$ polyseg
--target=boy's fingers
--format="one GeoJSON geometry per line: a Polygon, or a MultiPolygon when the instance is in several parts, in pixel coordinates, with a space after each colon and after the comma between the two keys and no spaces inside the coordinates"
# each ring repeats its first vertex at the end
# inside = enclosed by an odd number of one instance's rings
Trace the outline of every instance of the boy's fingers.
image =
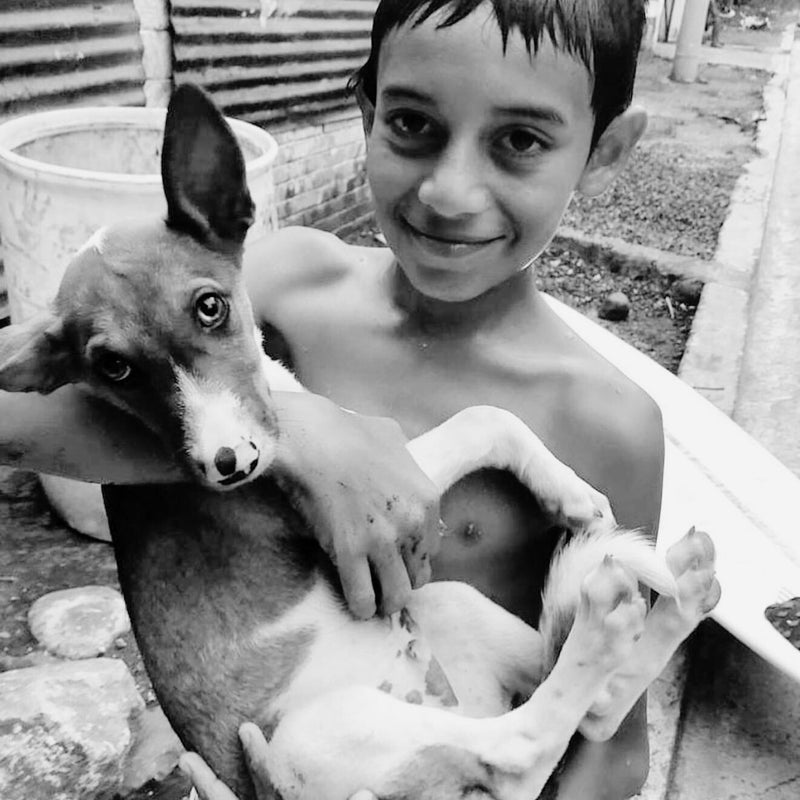
{"type": "Polygon", "coordinates": [[[239,729],[239,737],[242,744],[247,765],[256,793],[257,800],[267,800],[277,796],[269,774],[266,757],[266,752],[268,744],[259,727],[252,723],[243,723],[239,729]]]}
{"type": "Polygon", "coordinates": [[[403,556],[406,567],[411,583],[413,589],[419,588],[425,585],[430,581],[432,573],[431,570],[430,559],[427,554],[423,554],[420,558],[419,554],[414,554],[404,549],[403,556]]]}
{"type": "Polygon", "coordinates": [[[366,557],[360,556],[351,560],[337,559],[337,566],[345,599],[352,614],[359,619],[368,619],[375,615],[376,603],[370,568],[366,557]]]}
{"type": "Polygon", "coordinates": [[[184,753],[179,760],[179,766],[182,771],[192,782],[201,800],[238,800],[227,786],[220,780],[216,776],[200,756],[194,753],[184,753]]]}
{"type": "Polygon", "coordinates": [[[437,521],[435,539],[425,536],[417,535],[404,543],[401,550],[407,573],[411,581],[412,588],[418,588],[426,584],[431,579],[431,557],[438,552],[441,536],[439,532],[440,525],[437,521]]]}
{"type": "Polygon", "coordinates": [[[384,552],[379,560],[375,561],[374,566],[377,580],[380,586],[381,600],[381,612],[385,615],[394,614],[409,603],[411,592],[411,584],[406,565],[397,549],[393,545],[390,552],[384,552]]]}

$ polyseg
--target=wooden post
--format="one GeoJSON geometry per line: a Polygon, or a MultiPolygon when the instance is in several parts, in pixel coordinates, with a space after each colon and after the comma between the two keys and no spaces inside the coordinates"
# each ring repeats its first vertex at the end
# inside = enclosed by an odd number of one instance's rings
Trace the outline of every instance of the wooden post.
{"type": "Polygon", "coordinates": [[[697,77],[703,35],[705,28],[709,4],[709,0],[686,0],[684,11],[678,36],[671,75],[671,79],[678,82],[691,83],[695,81],[697,77]]]}
{"type": "Polygon", "coordinates": [[[652,51],[658,38],[659,27],[660,19],[663,13],[664,5],[665,0],[647,0],[646,5],[646,25],[641,45],[643,50],[652,51]]]}
{"type": "Polygon", "coordinates": [[[147,106],[164,107],[168,105],[173,86],[173,54],[170,27],[168,0],[133,0],[140,22],[140,34],[143,45],[143,66],[145,75],[144,92],[147,106]]]}

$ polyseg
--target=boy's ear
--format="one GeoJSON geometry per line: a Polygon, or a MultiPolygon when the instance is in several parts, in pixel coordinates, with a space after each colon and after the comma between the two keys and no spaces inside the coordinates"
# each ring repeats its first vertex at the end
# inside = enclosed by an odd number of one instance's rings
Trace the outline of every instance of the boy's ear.
{"type": "Polygon", "coordinates": [[[168,225],[174,229],[190,235],[211,248],[227,250],[241,245],[253,220],[254,206],[247,186],[245,161],[236,138],[224,117],[208,95],[194,84],[183,84],[175,90],[168,107],[162,153],[162,179],[168,207],[168,225]]]}
{"type": "Polygon", "coordinates": [[[25,322],[0,329],[0,390],[15,392],[33,391],[46,394],[72,381],[71,362],[63,325],[60,319],[50,314],[43,314],[25,322]]]}
{"type": "Polygon", "coordinates": [[[633,149],[645,131],[647,123],[647,115],[643,108],[629,108],[613,120],[602,134],[593,149],[577,187],[577,191],[588,197],[597,196],[607,189],[617,176],[622,172],[633,149]]]}

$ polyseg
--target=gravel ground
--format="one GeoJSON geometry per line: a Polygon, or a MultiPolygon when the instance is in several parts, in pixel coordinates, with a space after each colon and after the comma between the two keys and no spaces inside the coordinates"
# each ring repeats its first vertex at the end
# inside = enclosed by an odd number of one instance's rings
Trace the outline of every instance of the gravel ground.
{"type": "Polygon", "coordinates": [[[769,75],[764,72],[721,65],[704,65],[695,84],[677,84],[669,80],[672,62],[643,53],[638,66],[634,102],[648,112],[648,127],[642,140],[632,154],[623,174],[605,193],[596,198],[575,197],[564,218],[564,224],[588,234],[617,237],[631,243],[643,244],[683,255],[711,259],[715,251],[718,234],[726,216],[733,187],[745,164],[755,156],[754,138],[758,121],[763,117],[762,94],[769,75]]]}
{"type": "Polygon", "coordinates": [[[599,267],[592,265],[578,252],[562,245],[552,244],[539,259],[536,266],[537,282],[542,290],[583,313],[658,362],[665,368],[676,374],[696,309],[696,299],[689,300],[680,293],[674,276],[666,276],[651,268],[617,270],[614,265],[599,267]],[[620,291],[631,301],[628,319],[621,321],[610,321],[599,318],[598,310],[607,296],[620,291]]]}
{"type": "Polygon", "coordinates": [[[619,180],[604,194],[597,198],[576,197],[565,217],[564,224],[586,233],[616,237],[635,244],[643,244],[684,255],[713,259],[718,234],[727,213],[731,191],[741,171],[742,161],[735,155],[717,157],[700,164],[696,157],[677,144],[649,146],[645,143],[632,154],[624,178],[619,180]]]}

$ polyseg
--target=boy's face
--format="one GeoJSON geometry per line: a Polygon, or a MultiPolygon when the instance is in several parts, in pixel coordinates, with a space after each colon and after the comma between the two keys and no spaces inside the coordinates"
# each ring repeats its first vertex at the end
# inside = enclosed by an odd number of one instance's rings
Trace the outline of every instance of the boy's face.
{"type": "Polygon", "coordinates": [[[540,253],[551,238],[587,164],[594,123],[588,69],[545,39],[534,57],[529,54],[520,34],[512,32],[504,55],[499,27],[484,5],[457,25],[437,30],[435,16],[416,28],[407,25],[388,34],[380,49],[374,122],[368,134],[367,168],[381,228],[413,286],[424,295],[452,302],[476,297],[516,273],[540,253]]]}

